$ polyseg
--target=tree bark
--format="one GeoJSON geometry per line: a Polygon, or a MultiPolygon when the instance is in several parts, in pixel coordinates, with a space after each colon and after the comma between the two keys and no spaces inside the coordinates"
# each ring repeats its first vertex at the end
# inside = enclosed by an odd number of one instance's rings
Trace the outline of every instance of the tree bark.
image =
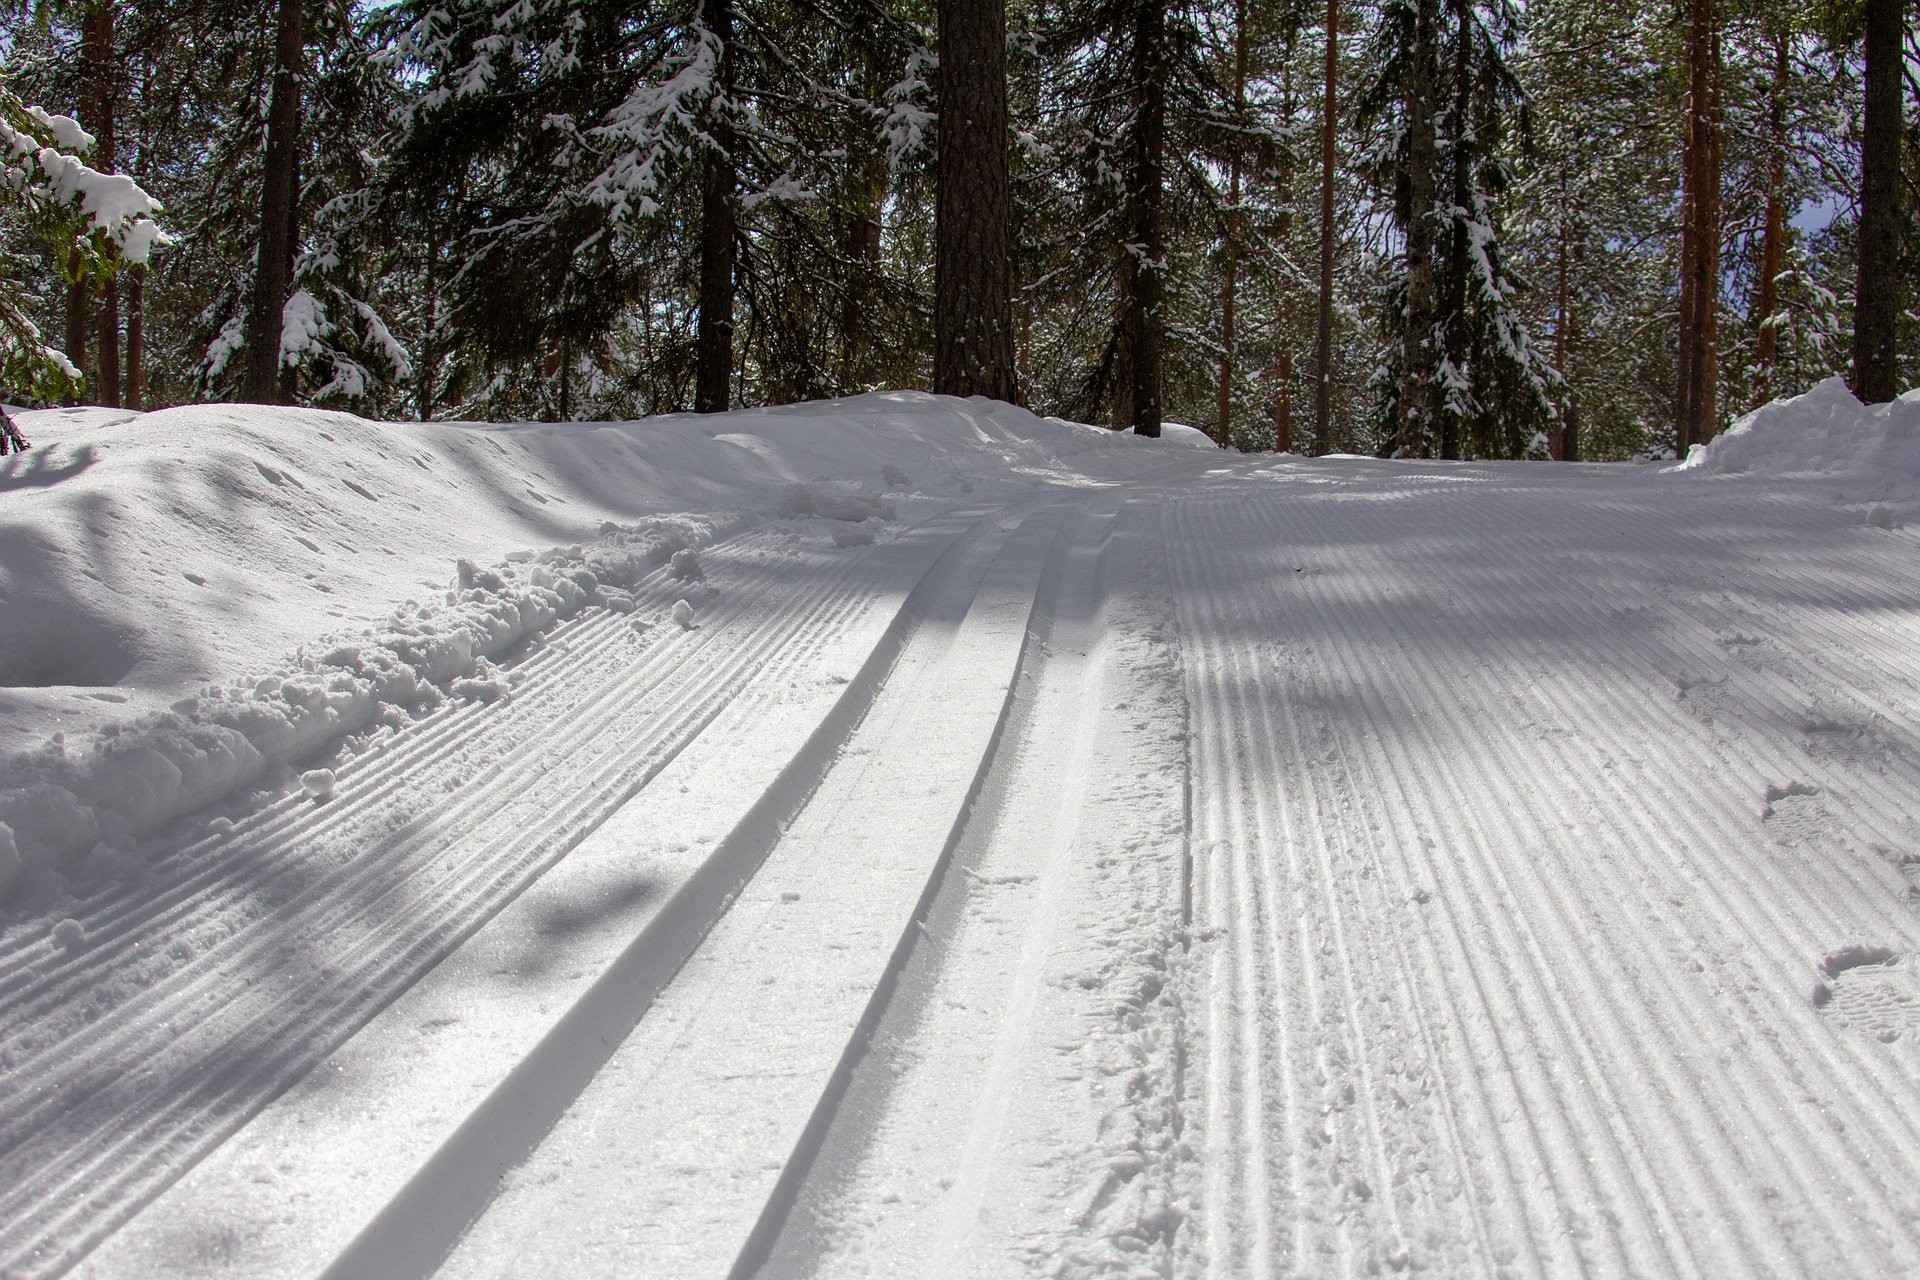
{"type": "MultiPolygon", "coordinates": [[[[702,413],[725,412],[731,405],[737,229],[735,204],[736,168],[732,155],[733,133],[724,114],[708,125],[715,144],[703,154],[699,300],[696,342],[696,411],[702,413]]],[[[734,76],[733,8],[731,0],[704,0],[703,15],[709,32],[720,43],[720,87],[730,111],[734,76]]]]}
{"type": "Polygon", "coordinates": [[[1165,108],[1165,7],[1161,0],[1134,0],[1134,46],[1135,116],[1132,129],[1128,194],[1131,207],[1127,266],[1131,407],[1130,419],[1137,436],[1159,437],[1162,425],[1163,269],[1164,248],[1161,218],[1165,108]]]}
{"type": "Polygon", "coordinates": [[[1555,334],[1555,366],[1565,380],[1559,427],[1553,447],[1553,458],[1563,461],[1577,461],[1579,456],[1578,433],[1578,402],[1571,365],[1575,357],[1575,324],[1570,277],[1570,233],[1565,187],[1563,182],[1561,216],[1557,248],[1557,296],[1555,334]]]}
{"type": "MultiPolygon", "coordinates": [[[[93,291],[91,281],[84,278],[70,279],[67,290],[65,315],[66,323],[65,353],[69,362],[84,377],[88,359],[88,333],[93,291]]],[[[69,252],[68,271],[70,276],[81,274],[84,264],[84,258],[80,249],[76,247],[69,252]]],[[[67,396],[67,403],[77,403],[77,397],[67,396]]]]}
{"type": "Polygon", "coordinates": [[[1005,0],[938,0],[938,145],[936,161],[936,222],[934,392],[949,395],[980,395],[1012,403],[1017,398],[1011,305],[1012,241],[1005,44],[1006,40],[1005,0]]]}
{"type": "Polygon", "coordinates": [[[865,389],[869,353],[873,347],[874,310],[871,283],[881,270],[882,220],[888,180],[887,157],[876,147],[868,154],[856,175],[855,208],[847,229],[847,251],[852,274],[843,297],[841,318],[842,348],[839,390],[845,394],[865,389]]]}
{"type": "Polygon", "coordinates": [[[1334,230],[1337,117],[1338,45],[1339,0],[1327,0],[1325,26],[1324,104],[1321,135],[1320,252],[1315,358],[1315,418],[1312,450],[1316,456],[1330,452],[1332,433],[1332,336],[1334,313],[1333,286],[1335,238],[1334,230]]]}
{"type": "Polygon", "coordinates": [[[1437,160],[1436,128],[1433,107],[1437,79],[1436,50],[1437,0],[1416,0],[1414,40],[1404,86],[1408,155],[1406,175],[1406,255],[1407,273],[1400,400],[1394,453],[1403,456],[1424,456],[1430,451],[1437,403],[1435,334],[1436,312],[1433,261],[1436,239],[1434,220],[1437,160]]]}
{"type": "MultiPolygon", "coordinates": [[[[1217,395],[1216,440],[1223,449],[1231,445],[1231,407],[1235,365],[1238,233],[1240,224],[1241,162],[1237,143],[1229,159],[1229,185],[1223,244],[1223,267],[1221,341],[1222,351],[1217,395]]],[[[1248,56],[1246,18],[1246,0],[1234,0],[1234,75],[1233,98],[1236,115],[1244,111],[1248,56]]]]}
{"type": "Polygon", "coordinates": [[[1756,348],[1756,373],[1755,404],[1764,403],[1773,396],[1772,375],[1778,347],[1778,328],[1773,322],[1778,310],[1778,278],[1783,268],[1786,233],[1785,187],[1787,150],[1785,96],[1789,72],[1787,36],[1783,30],[1774,35],[1774,66],[1768,106],[1767,192],[1758,296],[1755,306],[1756,348]]]}
{"type": "Polygon", "coordinates": [[[272,403],[278,398],[282,315],[289,287],[290,232],[300,126],[300,101],[304,37],[304,6],[302,0],[278,0],[274,60],[265,149],[259,245],[245,341],[247,358],[243,397],[255,403],[272,403]]]}
{"type": "MultiPolygon", "coordinates": [[[[1468,339],[1467,308],[1470,243],[1465,211],[1471,207],[1471,154],[1466,143],[1469,107],[1472,21],[1471,6],[1461,5],[1457,15],[1453,101],[1449,122],[1452,150],[1450,170],[1452,215],[1447,255],[1447,269],[1441,322],[1445,335],[1445,358],[1456,374],[1463,375],[1468,363],[1468,339]]],[[[1460,458],[1462,418],[1452,403],[1439,403],[1437,407],[1440,457],[1451,460],[1460,458]]]]}
{"type": "MultiPolygon", "coordinates": [[[[101,3],[88,11],[83,20],[83,45],[88,84],[82,123],[96,139],[91,164],[102,173],[114,173],[116,168],[115,106],[117,95],[117,80],[114,53],[114,15],[111,3],[101,3]]],[[[103,406],[120,407],[121,399],[119,324],[119,292],[117,280],[110,276],[99,287],[100,304],[95,315],[97,330],[97,375],[94,399],[103,406]]]]}
{"type": "Polygon", "coordinates": [[[144,361],[144,282],[146,271],[144,265],[131,268],[128,278],[126,325],[126,375],[124,393],[124,406],[136,410],[145,410],[144,361]]]}
{"type": "Polygon", "coordinates": [[[1896,319],[1903,301],[1899,252],[1904,18],[1904,0],[1865,0],[1865,107],[1852,377],[1853,391],[1863,403],[1884,403],[1897,395],[1896,319]]]}
{"type": "Polygon", "coordinates": [[[1283,348],[1279,355],[1277,372],[1280,385],[1274,408],[1275,451],[1281,453],[1291,452],[1293,448],[1292,420],[1293,416],[1293,363],[1291,353],[1283,348]]]}
{"type": "Polygon", "coordinates": [[[1717,426],[1717,334],[1720,242],[1720,164],[1718,128],[1719,35],[1714,0],[1691,0],[1689,14],[1689,121],[1686,172],[1688,183],[1687,214],[1688,232],[1683,251],[1681,360],[1682,386],[1677,451],[1683,455],[1691,445],[1710,441],[1717,426]]]}
{"type": "MultiPolygon", "coordinates": [[[[301,182],[300,154],[297,148],[293,157],[290,180],[290,196],[287,207],[284,267],[287,292],[293,292],[299,235],[299,218],[301,182]]],[[[295,404],[299,387],[300,367],[299,363],[281,363],[279,371],[279,402],[286,404],[295,404]]]]}

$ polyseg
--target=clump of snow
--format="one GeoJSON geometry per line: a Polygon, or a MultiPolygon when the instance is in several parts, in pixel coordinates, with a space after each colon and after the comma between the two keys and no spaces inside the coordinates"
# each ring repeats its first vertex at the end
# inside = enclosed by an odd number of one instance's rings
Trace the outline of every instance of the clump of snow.
{"type": "Polygon", "coordinates": [[[85,943],[86,933],[83,925],[77,919],[67,918],[57,923],[51,932],[51,938],[55,944],[69,951],[77,950],[85,943]]]}
{"type": "Polygon", "coordinates": [[[897,517],[892,505],[854,485],[825,482],[791,485],[783,493],[774,512],[782,518],[793,519],[815,517],[852,523],[859,523],[877,517],[886,521],[897,517]]]}
{"type": "Polygon", "coordinates": [[[1871,503],[1864,517],[1873,528],[1891,528],[1920,501],[1920,397],[1912,392],[1887,405],[1864,406],[1837,376],[1823,381],[1801,396],[1771,402],[1749,413],[1708,444],[1695,446],[1675,471],[1717,475],[1745,475],[1806,478],[1824,481],[1841,501],[1871,503]]]}
{"type": "Polygon", "coordinates": [[[683,629],[692,629],[695,623],[695,610],[691,603],[683,598],[676,601],[671,610],[671,619],[683,629]]]}
{"type": "MultiPolygon", "coordinates": [[[[1211,436],[1201,429],[1179,422],[1167,421],[1162,423],[1159,440],[1164,443],[1195,448],[1210,449],[1217,449],[1218,445],[1211,436]]],[[[1128,435],[1134,434],[1129,430],[1128,435]]]]}
{"type": "Polygon", "coordinates": [[[323,803],[333,798],[336,785],[336,778],[332,769],[318,768],[303,772],[299,778],[306,794],[316,802],[323,803]]]}
{"type": "Polygon", "coordinates": [[[834,529],[832,536],[835,547],[844,549],[849,547],[872,544],[875,540],[873,532],[863,525],[843,525],[834,529]]]}
{"type": "Polygon", "coordinates": [[[7,825],[0,823],[0,893],[4,893],[20,875],[23,865],[12,831],[7,825]]]}
{"type": "Polygon", "coordinates": [[[674,553],[670,561],[670,571],[673,577],[685,581],[705,581],[705,572],[697,553],[693,548],[686,548],[674,553]]]}

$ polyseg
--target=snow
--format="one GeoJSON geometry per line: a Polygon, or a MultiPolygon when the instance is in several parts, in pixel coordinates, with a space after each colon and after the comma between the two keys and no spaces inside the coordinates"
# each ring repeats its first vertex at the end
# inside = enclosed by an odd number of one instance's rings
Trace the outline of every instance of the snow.
{"type": "Polygon", "coordinates": [[[1839,501],[1870,504],[1864,518],[1871,527],[1888,528],[1913,516],[1920,507],[1920,395],[1911,392],[1888,404],[1864,407],[1837,376],[1823,381],[1801,396],[1769,403],[1749,413],[1709,443],[1695,447],[1677,469],[1716,475],[1788,476],[1825,482],[1839,501]]]}
{"type": "Polygon", "coordinates": [[[0,470],[0,1272],[25,1276],[672,1275],[1909,1274],[1920,1268],[1920,876],[1920,736],[1917,397],[1869,410],[1827,384],[1754,414],[1678,466],[1460,464],[1233,454],[1178,423],[1153,442],[982,401],[894,393],[778,409],[611,424],[380,423],[324,411],[238,406],[24,413],[33,449],[0,470]]]}

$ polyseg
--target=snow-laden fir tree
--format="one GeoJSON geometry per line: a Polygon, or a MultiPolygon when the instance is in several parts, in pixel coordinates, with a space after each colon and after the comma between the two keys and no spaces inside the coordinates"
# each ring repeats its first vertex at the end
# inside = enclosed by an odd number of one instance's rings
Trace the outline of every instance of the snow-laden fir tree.
{"type": "Polygon", "coordinates": [[[1527,285],[1506,260],[1500,202],[1509,185],[1513,137],[1525,137],[1525,98],[1507,63],[1519,35],[1519,12],[1504,0],[1388,0],[1373,35],[1375,78],[1363,95],[1363,108],[1386,125],[1385,138],[1372,159],[1383,186],[1393,192],[1393,218],[1404,240],[1404,269],[1382,311],[1390,352],[1378,383],[1389,428],[1385,450],[1402,456],[1511,457],[1543,452],[1558,374],[1534,345],[1519,300],[1527,285]]]}

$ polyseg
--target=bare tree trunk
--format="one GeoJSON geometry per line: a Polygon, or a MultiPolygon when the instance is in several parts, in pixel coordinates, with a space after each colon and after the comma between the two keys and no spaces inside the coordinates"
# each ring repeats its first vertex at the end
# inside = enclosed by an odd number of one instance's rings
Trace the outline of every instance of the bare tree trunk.
{"type": "Polygon", "coordinates": [[[1405,80],[1405,116],[1409,150],[1406,179],[1406,252],[1407,270],[1403,361],[1395,453],[1404,456],[1424,456],[1429,452],[1436,413],[1435,368],[1439,354],[1434,345],[1436,314],[1433,263],[1435,244],[1434,207],[1436,190],[1437,144],[1433,105],[1437,80],[1436,49],[1437,0],[1416,0],[1414,45],[1405,80]]]}
{"type": "Polygon", "coordinates": [[[129,268],[127,296],[126,329],[126,375],[124,393],[124,406],[137,410],[145,410],[144,362],[144,284],[146,269],[143,265],[129,268]]]}
{"type": "MultiPolygon", "coordinates": [[[[1235,358],[1235,307],[1237,299],[1237,262],[1240,219],[1241,177],[1240,156],[1237,145],[1229,159],[1229,187],[1223,246],[1223,273],[1221,339],[1222,349],[1217,397],[1216,440],[1223,449],[1231,445],[1231,413],[1235,358]]],[[[1246,21],[1246,0],[1234,0],[1234,106],[1236,113],[1244,110],[1248,55],[1246,21]]]]}
{"type": "MultiPolygon", "coordinates": [[[[731,153],[733,138],[729,121],[723,118],[709,123],[714,143],[703,155],[695,409],[701,413],[725,412],[731,406],[732,392],[737,225],[735,205],[736,169],[731,153]]],[[[704,0],[703,15],[709,31],[720,43],[720,85],[730,111],[733,82],[733,10],[731,0],[704,0]]]]}
{"type": "Polygon", "coordinates": [[[1012,234],[1005,51],[1006,35],[1005,0],[938,0],[938,89],[940,114],[936,168],[936,244],[934,392],[951,395],[980,395],[1008,402],[1017,401],[1012,316],[1012,234]]]}
{"type": "Polygon", "coordinates": [[[1896,321],[1902,302],[1899,244],[1901,216],[1900,165],[1904,28],[1903,0],[1865,0],[1865,113],[1852,376],[1853,391],[1865,404],[1891,401],[1897,393],[1896,321]]]}
{"type": "Polygon", "coordinates": [[[1134,74],[1136,105],[1132,131],[1128,192],[1131,208],[1128,254],[1128,326],[1132,387],[1130,420],[1137,435],[1159,437],[1162,424],[1163,268],[1164,248],[1161,221],[1165,102],[1165,7],[1161,0],[1134,0],[1134,74]]]}
{"type": "MultiPolygon", "coordinates": [[[[1471,6],[1461,5],[1458,10],[1454,74],[1454,97],[1449,125],[1453,150],[1451,169],[1451,205],[1460,212],[1452,216],[1447,255],[1447,275],[1441,320],[1445,332],[1445,357],[1457,374],[1465,371],[1468,361],[1467,305],[1470,245],[1464,211],[1471,207],[1471,160],[1465,143],[1471,84],[1470,71],[1471,6]]],[[[1451,404],[1438,405],[1439,449],[1442,459],[1459,459],[1461,450],[1460,431],[1462,419],[1451,404]]]]}
{"type": "MultiPolygon", "coordinates": [[[[435,344],[435,333],[438,317],[437,303],[439,240],[430,221],[424,235],[426,250],[424,257],[425,313],[420,342],[420,356],[416,369],[416,410],[420,421],[431,421],[436,410],[438,353],[435,344]]],[[[649,310],[642,307],[643,324],[649,310]]]]}
{"type": "Polygon", "coordinates": [[[1293,363],[1290,351],[1283,348],[1279,355],[1277,372],[1280,385],[1274,408],[1275,451],[1281,453],[1291,452],[1293,448],[1292,420],[1293,416],[1293,363]]]}
{"type": "Polygon", "coordinates": [[[1689,125],[1687,159],[1689,233],[1682,253],[1686,275],[1683,282],[1681,352],[1682,383],[1681,420],[1676,440],[1678,453],[1712,438],[1717,424],[1717,332],[1720,236],[1718,101],[1719,39],[1714,0],[1691,0],[1689,39],[1689,125]]]}
{"type": "MultiPolygon", "coordinates": [[[[96,137],[92,165],[104,174],[116,172],[115,104],[118,93],[114,46],[114,13],[111,3],[101,3],[86,13],[83,23],[83,43],[88,85],[82,123],[96,137]]],[[[121,402],[118,281],[110,275],[99,288],[100,305],[96,314],[98,356],[94,399],[101,405],[118,408],[121,402]]]]}
{"type": "MultiPolygon", "coordinates": [[[[66,324],[65,353],[69,362],[84,377],[88,359],[88,332],[93,290],[91,281],[83,277],[69,282],[66,298],[66,324]]],[[[68,268],[69,276],[78,275],[83,271],[84,257],[78,247],[70,250],[68,268]]],[[[74,397],[68,396],[68,403],[76,402],[74,397]]]]}
{"type": "Polygon", "coordinates": [[[885,155],[876,147],[868,154],[858,174],[857,209],[847,229],[847,252],[854,271],[841,305],[842,356],[838,390],[845,392],[857,391],[865,384],[868,355],[873,345],[874,314],[871,281],[880,271],[883,207],[887,191],[888,169],[885,155]]]}
{"type": "Polygon", "coordinates": [[[1327,0],[1325,24],[1325,58],[1323,116],[1321,134],[1320,253],[1315,358],[1315,417],[1312,453],[1322,456],[1332,448],[1332,334],[1334,315],[1333,285],[1335,238],[1334,218],[1337,127],[1338,32],[1339,0],[1327,0]]]}
{"type": "Polygon", "coordinates": [[[1767,168],[1767,191],[1758,297],[1755,307],[1756,343],[1756,373],[1755,404],[1763,403],[1773,396],[1772,373],[1777,354],[1778,328],[1774,322],[1778,308],[1778,278],[1783,268],[1786,232],[1786,149],[1785,92],[1789,73],[1787,36],[1783,30],[1774,35],[1774,69],[1768,107],[1769,150],[1767,168]]]}
{"type": "Polygon", "coordinates": [[[1555,365],[1565,381],[1559,428],[1554,442],[1553,458],[1563,461],[1577,461],[1579,457],[1578,430],[1578,398],[1572,366],[1575,357],[1576,325],[1570,281],[1571,269],[1570,231],[1563,182],[1561,217],[1557,250],[1558,288],[1555,334],[1555,365]]]}
{"type": "Polygon", "coordinates": [[[1235,366],[1237,279],[1237,243],[1241,174],[1237,155],[1229,163],[1229,207],[1226,214],[1223,247],[1223,272],[1221,306],[1221,347],[1216,402],[1216,442],[1223,448],[1231,443],[1231,414],[1235,366]]]}
{"type": "MultiPolygon", "coordinates": [[[[284,268],[288,293],[294,292],[295,270],[299,240],[299,217],[301,186],[301,172],[297,148],[293,158],[290,181],[291,196],[288,202],[284,268]]],[[[300,364],[282,362],[279,371],[279,402],[285,404],[296,403],[299,386],[300,364]]]]}
{"type": "Polygon", "coordinates": [[[304,36],[304,0],[278,0],[273,74],[267,125],[259,241],[253,290],[246,331],[247,364],[242,396],[248,401],[271,404],[277,397],[283,309],[288,295],[291,213],[295,192],[304,36]]]}

